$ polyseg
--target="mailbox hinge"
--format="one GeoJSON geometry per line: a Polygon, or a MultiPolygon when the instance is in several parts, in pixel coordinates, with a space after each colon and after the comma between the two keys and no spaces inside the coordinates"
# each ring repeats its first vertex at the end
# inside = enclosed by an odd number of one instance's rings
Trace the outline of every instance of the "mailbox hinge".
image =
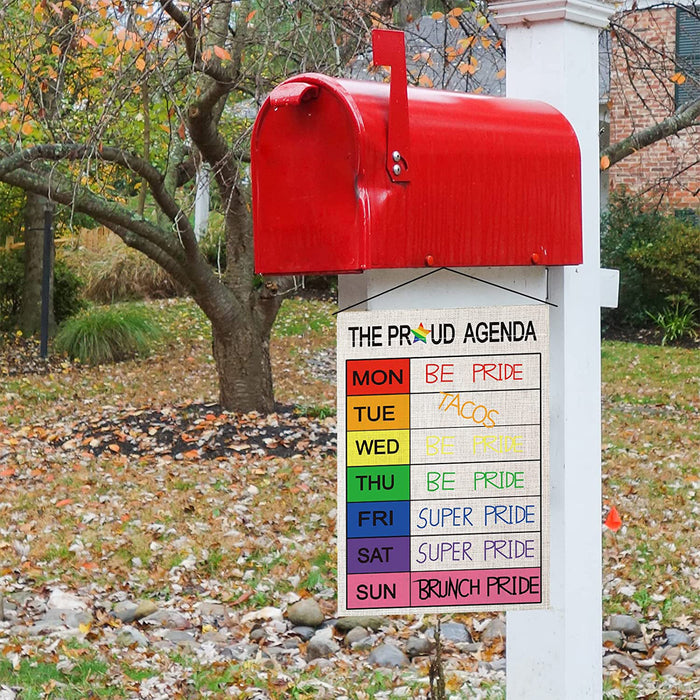
{"type": "Polygon", "coordinates": [[[404,33],[400,31],[374,29],[372,33],[373,61],[375,65],[391,66],[386,163],[387,170],[393,182],[410,182],[409,169],[410,156],[409,141],[409,125],[405,43],[404,33]]]}

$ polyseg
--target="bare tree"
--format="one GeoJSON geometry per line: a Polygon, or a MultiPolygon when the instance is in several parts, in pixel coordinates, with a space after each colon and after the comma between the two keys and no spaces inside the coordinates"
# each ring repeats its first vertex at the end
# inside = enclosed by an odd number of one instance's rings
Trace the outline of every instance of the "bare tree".
{"type": "Polygon", "coordinates": [[[613,184],[625,184],[637,190],[653,191],[661,200],[673,189],[677,201],[690,201],[699,194],[697,182],[700,161],[700,5],[688,2],[677,2],[626,6],[612,17],[610,25],[611,39],[610,114],[612,143],[601,151],[601,169],[620,164],[610,172],[613,184]],[[639,177],[646,173],[646,180],[639,177]]]}

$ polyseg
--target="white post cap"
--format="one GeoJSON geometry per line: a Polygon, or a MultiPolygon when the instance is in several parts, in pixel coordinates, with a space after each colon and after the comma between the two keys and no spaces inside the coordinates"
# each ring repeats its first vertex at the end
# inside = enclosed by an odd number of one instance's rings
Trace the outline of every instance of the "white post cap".
{"type": "Polygon", "coordinates": [[[586,25],[597,27],[602,29],[608,25],[609,18],[616,9],[613,5],[591,0],[492,0],[488,5],[495,13],[499,24],[503,26],[522,24],[528,26],[532,23],[563,19],[586,25]]]}

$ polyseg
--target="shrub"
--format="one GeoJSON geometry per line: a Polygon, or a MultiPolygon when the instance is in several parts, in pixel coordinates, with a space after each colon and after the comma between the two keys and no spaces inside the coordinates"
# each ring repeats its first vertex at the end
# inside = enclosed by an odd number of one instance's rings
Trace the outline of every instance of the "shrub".
{"type": "Polygon", "coordinates": [[[61,260],[56,260],[54,266],[54,318],[58,325],[87,307],[87,302],[81,295],[84,285],[83,281],[61,260]]]}
{"type": "Polygon", "coordinates": [[[161,329],[147,314],[144,309],[133,307],[95,307],[67,320],[59,329],[54,341],[54,349],[87,364],[97,364],[120,361],[140,355],[148,354],[152,342],[160,337],[161,329]]]}
{"type": "Polygon", "coordinates": [[[605,322],[620,326],[641,327],[648,324],[649,314],[656,315],[666,308],[669,297],[679,297],[696,304],[700,281],[700,230],[688,219],[678,219],[650,206],[621,188],[612,194],[608,210],[602,218],[601,259],[603,266],[620,270],[620,291],[618,309],[605,311],[605,322]]]}
{"type": "MultiPolygon", "coordinates": [[[[0,251],[0,330],[7,331],[15,327],[21,308],[24,273],[24,253],[22,249],[7,251],[0,251]]],[[[66,265],[61,260],[56,260],[54,267],[54,317],[57,325],[87,306],[81,295],[83,284],[79,277],[66,265]]]]}
{"type": "Polygon", "coordinates": [[[665,299],[674,296],[688,296],[700,293],[700,228],[676,218],[665,218],[655,240],[631,249],[628,257],[642,272],[647,277],[653,279],[658,292],[665,299]]]}
{"type": "Polygon", "coordinates": [[[24,273],[24,266],[22,258],[18,251],[6,251],[0,250],[0,331],[8,331],[14,328],[21,308],[22,290],[22,284],[24,273]]]}

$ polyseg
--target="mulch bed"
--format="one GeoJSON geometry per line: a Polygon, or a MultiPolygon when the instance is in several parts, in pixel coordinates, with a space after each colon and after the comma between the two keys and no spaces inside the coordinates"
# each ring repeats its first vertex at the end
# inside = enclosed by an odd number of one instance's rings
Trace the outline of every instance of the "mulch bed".
{"type": "Polygon", "coordinates": [[[146,455],[168,455],[176,459],[193,458],[212,459],[243,455],[288,457],[313,454],[319,456],[335,454],[336,446],[335,420],[331,418],[324,419],[299,415],[293,406],[278,405],[275,413],[263,415],[254,412],[245,414],[224,412],[218,404],[194,403],[187,405],[104,414],[73,424],[70,436],[55,436],[52,442],[66,450],[86,451],[96,455],[109,452],[131,456],[146,455]]]}

